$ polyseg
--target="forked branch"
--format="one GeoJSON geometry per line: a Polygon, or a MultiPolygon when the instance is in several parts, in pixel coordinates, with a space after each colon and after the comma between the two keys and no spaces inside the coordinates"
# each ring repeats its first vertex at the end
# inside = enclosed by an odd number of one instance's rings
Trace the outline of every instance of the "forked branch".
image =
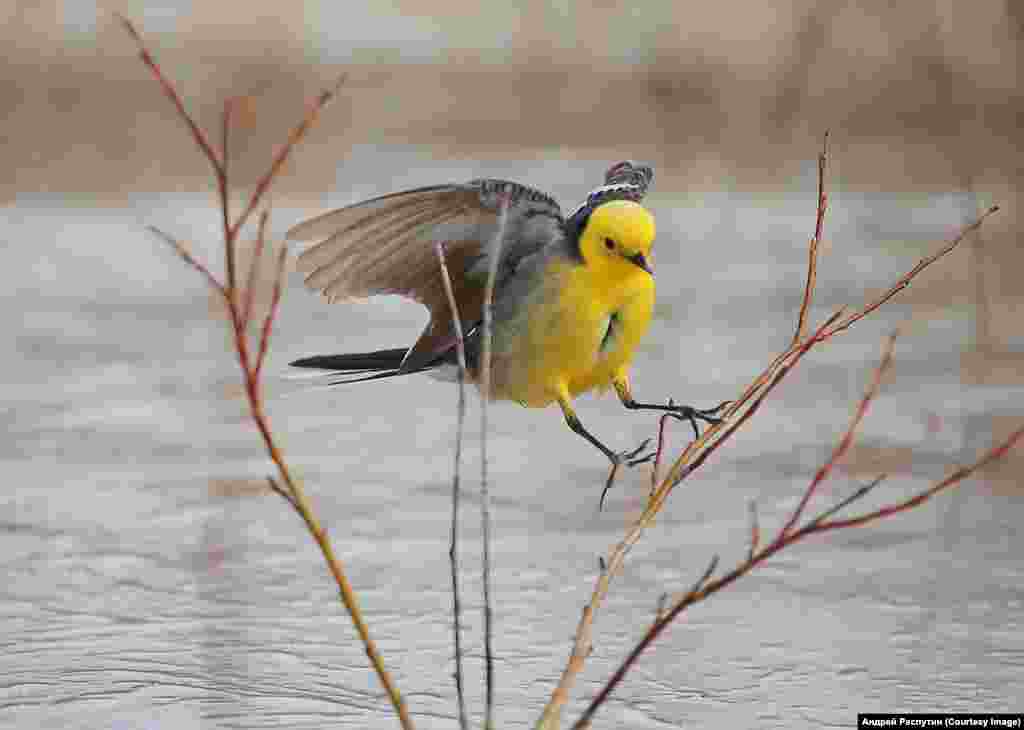
{"type": "MultiPolygon", "coordinates": [[[[806,282],[792,342],[758,374],[724,412],[722,422],[711,425],[700,436],[685,447],[662,478],[659,473],[665,447],[664,422],[659,425],[659,441],[655,459],[655,479],[660,480],[652,491],[645,510],[627,530],[622,540],[612,548],[602,563],[608,567],[596,577],[591,597],[582,614],[566,666],[537,724],[538,729],[549,730],[559,727],[561,711],[590,651],[593,622],[609,590],[612,577],[621,572],[626,556],[654,521],[674,488],[700,467],[720,448],[759,410],[763,402],[811,350],[875,311],[906,287],[924,270],[956,249],[966,235],[980,226],[998,207],[991,208],[973,222],[963,227],[957,236],[935,253],[923,259],[882,294],[851,313],[842,308],[807,335],[807,322],[815,290],[818,255],[828,201],[825,183],[828,137],[827,133],[818,160],[818,200],[813,237],[809,244],[806,282]]],[[[748,563],[752,567],[781,548],[780,536],[787,541],[798,535],[800,540],[807,535],[808,526],[797,527],[808,502],[832,467],[824,473],[817,475],[803,500],[775,540],[766,546],[760,546],[760,530],[753,516],[748,563]]],[[[745,573],[749,567],[727,580],[710,581],[697,595],[710,595],[745,573]]],[[[834,529],[838,524],[830,514],[821,514],[815,530],[834,529]]],[[[878,373],[879,383],[892,358],[886,354],[878,373]]],[[[837,460],[849,447],[849,442],[841,441],[834,456],[837,460]]],[[[855,429],[864,414],[858,411],[849,429],[855,429]]],[[[832,507],[837,512],[855,499],[832,507]]],[[[878,383],[874,383],[869,401],[877,392],[878,383]]],[[[991,454],[1001,454],[1006,452],[998,446],[991,454]]],[[[578,727],[586,727],[587,715],[578,727]]]]}
{"type": "MultiPolygon", "coordinates": [[[[747,574],[774,555],[811,536],[833,530],[867,525],[918,506],[940,493],[960,483],[991,463],[1004,457],[1008,451],[1024,439],[1023,425],[1000,443],[990,448],[971,464],[960,468],[926,489],[902,501],[848,518],[835,518],[837,513],[862,499],[881,483],[884,477],[879,477],[799,527],[788,527],[797,524],[800,512],[820,481],[816,478],[804,491],[804,498],[772,542],[759,549],[753,550],[747,558],[728,573],[718,578],[704,581],[677,599],[652,625],[623,661],[573,726],[574,730],[584,730],[589,727],[596,712],[621,682],[640,657],[674,620],[690,607],[705,600],[747,574]]],[[[855,419],[828,460],[818,472],[827,476],[835,465],[843,441],[853,437],[853,430],[859,421],[855,419]]],[[[861,403],[857,411],[864,410],[875,394],[870,393],[861,403]]]]}
{"type": "Polygon", "coordinates": [[[233,221],[230,214],[229,139],[233,104],[229,101],[223,106],[220,153],[215,151],[207,136],[188,111],[174,84],[169,80],[131,22],[119,15],[119,20],[138,46],[140,57],[156,79],[213,169],[223,224],[223,242],[225,253],[226,280],[222,282],[176,238],[155,228],[150,229],[173,248],[180,257],[202,274],[210,287],[224,299],[232,324],[235,348],[244,381],[251,416],[259,431],[267,452],[277,469],[278,478],[268,477],[269,488],[281,496],[299,514],[319,547],[340,591],[340,597],[363,644],[370,662],[398,715],[403,728],[410,729],[413,725],[404,701],[385,667],[360,610],[357,598],[343,567],[301,484],[293,475],[274,437],[264,408],[261,375],[280,302],[287,251],[282,248],[277,257],[270,304],[256,335],[254,355],[249,332],[254,314],[253,297],[259,278],[266,237],[267,212],[260,213],[256,245],[250,265],[243,302],[237,295],[237,259],[239,234],[249,217],[260,205],[266,193],[279,175],[291,151],[311,127],[319,113],[336,92],[337,86],[322,93],[310,106],[306,114],[274,157],[269,168],[258,180],[241,215],[233,221]]]}

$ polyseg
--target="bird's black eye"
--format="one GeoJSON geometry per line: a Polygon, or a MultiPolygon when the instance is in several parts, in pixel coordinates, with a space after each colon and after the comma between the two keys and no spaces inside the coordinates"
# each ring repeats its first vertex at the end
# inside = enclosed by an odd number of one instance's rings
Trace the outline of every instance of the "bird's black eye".
{"type": "Polygon", "coordinates": [[[614,249],[616,244],[615,243],[611,238],[605,238],[604,241],[605,245],[608,250],[610,250],[614,249]]]}

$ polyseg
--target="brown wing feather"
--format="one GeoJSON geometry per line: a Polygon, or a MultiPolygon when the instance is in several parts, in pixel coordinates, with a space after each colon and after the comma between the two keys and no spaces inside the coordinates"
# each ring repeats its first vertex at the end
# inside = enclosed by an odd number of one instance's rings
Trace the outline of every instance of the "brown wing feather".
{"type": "Polygon", "coordinates": [[[425,226],[446,211],[434,201],[399,202],[371,217],[365,217],[338,230],[325,240],[302,254],[298,262],[300,270],[308,274],[306,282],[311,289],[325,291],[333,286],[341,297],[358,297],[378,293],[365,276],[367,268],[394,254],[407,233],[414,232],[420,226],[425,226]]]}
{"type": "Polygon", "coordinates": [[[431,199],[436,193],[460,187],[456,185],[439,185],[426,187],[385,195],[321,214],[294,226],[286,233],[289,239],[298,242],[319,241],[337,233],[349,225],[356,223],[361,219],[371,217],[386,209],[393,209],[398,205],[431,199]]]}

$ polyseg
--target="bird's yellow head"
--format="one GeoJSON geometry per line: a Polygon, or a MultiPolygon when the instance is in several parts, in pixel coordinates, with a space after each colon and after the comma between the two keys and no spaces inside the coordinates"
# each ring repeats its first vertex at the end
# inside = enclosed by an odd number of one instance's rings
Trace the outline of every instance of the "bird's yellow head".
{"type": "Polygon", "coordinates": [[[623,278],[642,271],[654,275],[650,263],[651,252],[656,232],[654,218],[645,208],[636,202],[625,200],[617,200],[598,205],[590,215],[579,239],[579,250],[587,266],[612,278],[623,278]]]}

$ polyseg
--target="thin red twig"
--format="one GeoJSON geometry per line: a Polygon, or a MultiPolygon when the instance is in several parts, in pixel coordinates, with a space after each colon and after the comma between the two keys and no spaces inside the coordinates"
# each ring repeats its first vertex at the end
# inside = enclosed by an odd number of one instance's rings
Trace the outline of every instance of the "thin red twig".
{"type": "Polygon", "coordinates": [[[794,346],[800,342],[806,330],[807,318],[812,301],[816,282],[817,260],[827,206],[827,195],[825,191],[825,175],[826,171],[829,131],[825,131],[821,152],[818,158],[818,185],[817,208],[814,234],[808,249],[808,262],[805,289],[798,316],[796,328],[792,342],[794,346]]]}
{"type": "Polygon", "coordinates": [[[175,107],[180,118],[186,123],[195,141],[212,166],[219,180],[223,176],[224,172],[222,163],[213,149],[204,133],[186,110],[183,102],[175,87],[166,77],[145,44],[135,26],[124,16],[117,12],[116,16],[129,34],[138,45],[140,58],[150,70],[160,84],[165,94],[171,101],[175,107]]]}
{"type": "Polygon", "coordinates": [[[883,507],[868,513],[851,518],[823,521],[814,527],[813,532],[817,532],[859,526],[902,512],[924,503],[941,492],[959,483],[977,470],[1005,457],[1008,451],[1024,438],[1024,425],[1013,432],[999,445],[989,451],[973,464],[960,468],[927,490],[896,504],[883,507]]]}
{"type": "MultiPolygon", "coordinates": [[[[659,417],[657,444],[652,466],[651,483],[651,494],[653,495],[657,488],[659,481],[659,476],[661,461],[666,442],[665,440],[667,424],[670,419],[675,419],[671,413],[665,413],[659,417]]],[[[669,405],[673,404],[670,401],[669,405]]]]}
{"type": "Polygon", "coordinates": [[[852,444],[856,433],[872,402],[878,396],[884,376],[892,366],[893,354],[897,333],[893,332],[887,339],[882,358],[864,395],[858,404],[847,428],[828,459],[816,472],[809,487],[805,491],[799,504],[781,530],[780,537],[792,530],[802,517],[808,503],[812,499],[820,485],[826,480],[837,464],[848,451],[852,444]]]}
{"type": "Polygon", "coordinates": [[[254,311],[256,290],[259,285],[259,277],[264,250],[266,246],[266,229],[269,217],[269,211],[263,210],[259,217],[257,236],[250,263],[244,295],[243,304],[240,317],[242,331],[247,329],[254,311]]]}
{"type": "Polygon", "coordinates": [[[760,544],[760,531],[756,501],[751,499],[748,506],[748,510],[750,519],[750,535],[748,553],[748,560],[752,559],[760,544]]]}
{"type": "Polygon", "coordinates": [[[342,74],[331,88],[324,90],[310,106],[302,120],[293,128],[286,142],[278,151],[274,157],[266,173],[258,180],[246,206],[242,213],[234,223],[232,229],[236,234],[245,224],[252,213],[260,203],[264,195],[280,172],[294,148],[309,131],[326,105],[334,98],[346,79],[346,75],[342,74]]]}
{"type": "MultiPolygon", "coordinates": [[[[229,98],[224,104],[222,112],[220,172],[217,176],[217,185],[222,217],[223,234],[225,242],[225,261],[227,281],[227,289],[233,301],[237,294],[236,260],[237,254],[237,231],[231,227],[230,202],[229,165],[229,137],[233,103],[229,98]]],[[[243,316],[242,328],[245,329],[245,320],[243,316]]]]}
{"type": "Polygon", "coordinates": [[[265,317],[260,336],[258,353],[254,370],[255,377],[259,378],[267,353],[274,320],[279,307],[283,284],[285,267],[287,259],[287,248],[282,246],[278,256],[276,273],[270,307],[265,317]]]}
{"type": "MultiPolygon", "coordinates": [[[[268,172],[260,179],[245,211],[234,223],[230,223],[230,189],[227,174],[228,139],[231,111],[227,104],[222,119],[223,158],[219,159],[204,133],[186,110],[179,94],[163,73],[132,23],[119,14],[121,23],[139,46],[141,59],[151,71],[189,128],[195,141],[214,168],[224,229],[223,233],[228,280],[222,284],[174,238],[152,227],[154,233],[171,245],[186,262],[202,273],[212,288],[224,298],[232,320],[235,348],[243,374],[251,416],[259,431],[267,452],[277,469],[283,485],[268,477],[269,487],[284,498],[300,515],[317,544],[339,589],[339,596],[350,617],[371,664],[405,730],[412,730],[413,724],[405,702],[384,666],[382,658],[371,637],[354,592],[343,567],[302,486],[293,476],[272,434],[263,406],[260,375],[267,351],[275,317],[279,309],[287,250],[283,247],[279,256],[272,299],[260,333],[258,353],[253,363],[246,328],[251,310],[249,302],[242,310],[236,297],[235,256],[239,232],[282,167],[294,144],[300,140],[337,88],[325,91],[292,133],[287,143],[277,155],[268,172]]],[[[258,246],[265,243],[265,217],[261,217],[258,246]]]]}
{"type": "Polygon", "coordinates": [[[658,509],[667,497],[669,490],[702,465],[710,456],[732,437],[734,433],[758,411],[767,397],[815,345],[819,343],[826,329],[843,314],[843,310],[838,310],[793,352],[789,360],[775,371],[750,405],[737,419],[726,426],[724,432],[713,442],[709,444],[691,461],[687,462],[673,477],[676,467],[667,475],[663,486],[669,486],[665,491],[659,490],[655,504],[658,509]]]}
{"type": "Polygon", "coordinates": [[[968,234],[979,228],[985,219],[999,210],[999,206],[994,204],[972,223],[962,228],[957,236],[939,251],[924,258],[893,285],[877,298],[834,326],[831,330],[826,333],[826,339],[848,328],[853,324],[873,312],[901,291],[910,285],[911,281],[922,271],[954,250],[968,234]]]}
{"type": "Polygon", "coordinates": [[[227,293],[224,287],[209,270],[209,269],[194,257],[182,243],[167,233],[154,226],[148,226],[146,229],[164,241],[187,263],[203,275],[210,287],[219,294],[227,301],[228,299],[227,293]]]}

